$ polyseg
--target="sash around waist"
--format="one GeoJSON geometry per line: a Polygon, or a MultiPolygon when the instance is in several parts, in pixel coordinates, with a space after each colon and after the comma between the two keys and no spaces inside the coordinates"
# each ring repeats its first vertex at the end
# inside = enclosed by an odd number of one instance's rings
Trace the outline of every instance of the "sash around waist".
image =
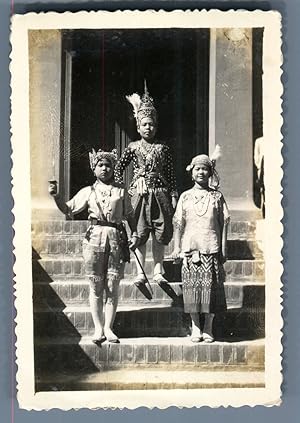
{"type": "Polygon", "coordinates": [[[122,223],[118,223],[105,221],[102,221],[95,218],[90,218],[89,220],[92,226],[93,225],[94,225],[110,227],[114,228],[118,230],[123,230],[123,228],[124,228],[122,223]]]}

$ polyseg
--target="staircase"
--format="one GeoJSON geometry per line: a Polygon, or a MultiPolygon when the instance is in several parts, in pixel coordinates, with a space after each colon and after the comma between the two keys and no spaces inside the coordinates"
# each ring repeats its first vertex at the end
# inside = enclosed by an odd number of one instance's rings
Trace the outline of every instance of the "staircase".
{"type": "MultiPolygon", "coordinates": [[[[125,267],[125,278],[121,281],[119,293],[119,305],[114,329],[121,340],[121,344],[110,344],[106,342],[99,346],[94,345],[89,338],[94,330],[88,304],[89,285],[84,278],[84,269],[80,246],[89,222],[83,221],[39,221],[32,224],[34,325],[36,386],[37,391],[61,390],[191,388],[224,387],[264,387],[264,262],[259,235],[259,221],[232,221],[229,230],[229,259],[225,265],[227,277],[225,287],[228,311],[214,320],[216,340],[213,344],[192,344],[188,336],[190,332],[190,319],[182,310],[182,292],[180,280],[180,265],[175,265],[169,257],[172,249],[172,244],[166,250],[165,268],[166,276],[170,283],[160,287],[152,282],[153,298],[147,288],[138,289],[131,282],[135,271],[134,260],[125,267]]],[[[146,271],[150,275],[152,270],[150,241],[148,245],[146,271]]]]}

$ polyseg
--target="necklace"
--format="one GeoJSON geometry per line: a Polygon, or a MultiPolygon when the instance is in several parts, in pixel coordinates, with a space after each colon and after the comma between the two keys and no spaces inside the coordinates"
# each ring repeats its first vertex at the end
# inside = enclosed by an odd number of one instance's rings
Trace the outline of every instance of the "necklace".
{"type": "Polygon", "coordinates": [[[98,180],[95,185],[95,192],[96,200],[100,205],[104,215],[107,219],[109,215],[110,215],[112,210],[111,203],[112,185],[109,185],[101,184],[98,180]]]}
{"type": "Polygon", "coordinates": [[[197,215],[201,217],[201,216],[205,215],[208,209],[210,198],[209,191],[205,190],[197,190],[195,188],[194,197],[194,207],[197,215]]]}
{"type": "Polygon", "coordinates": [[[151,172],[153,170],[155,163],[155,154],[152,153],[155,152],[155,143],[151,143],[149,146],[149,143],[148,143],[143,140],[141,140],[140,147],[140,151],[143,157],[144,162],[144,166],[148,165],[147,170],[147,171],[151,172]]]}

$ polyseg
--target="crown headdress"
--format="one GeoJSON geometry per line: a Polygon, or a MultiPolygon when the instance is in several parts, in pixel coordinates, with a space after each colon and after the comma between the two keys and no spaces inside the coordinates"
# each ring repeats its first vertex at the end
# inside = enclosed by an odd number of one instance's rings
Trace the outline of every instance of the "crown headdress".
{"type": "Polygon", "coordinates": [[[117,151],[118,150],[114,149],[110,152],[107,152],[100,149],[96,152],[93,148],[91,153],[89,153],[90,166],[93,171],[94,171],[99,160],[104,159],[104,158],[110,161],[113,167],[114,167],[117,161],[117,151]]]}
{"type": "Polygon", "coordinates": [[[154,103],[153,99],[150,95],[147,87],[146,80],[144,82],[144,93],[142,99],[136,92],[131,95],[127,95],[126,98],[131,105],[132,105],[133,109],[134,116],[138,125],[142,119],[147,117],[153,119],[157,123],[157,112],[154,103]]]}

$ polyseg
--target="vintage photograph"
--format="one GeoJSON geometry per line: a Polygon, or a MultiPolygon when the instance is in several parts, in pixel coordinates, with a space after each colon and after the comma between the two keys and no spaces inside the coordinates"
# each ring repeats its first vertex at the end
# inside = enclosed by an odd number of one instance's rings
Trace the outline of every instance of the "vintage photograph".
{"type": "Polygon", "coordinates": [[[281,222],[281,88],[280,15],[275,12],[148,12],[38,14],[16,15],[12,25],[12,132],[15,217],[18,398],[21,407],[32,409],[96,407],[180,406],[280,404],[281,375],[281,222]]]}

